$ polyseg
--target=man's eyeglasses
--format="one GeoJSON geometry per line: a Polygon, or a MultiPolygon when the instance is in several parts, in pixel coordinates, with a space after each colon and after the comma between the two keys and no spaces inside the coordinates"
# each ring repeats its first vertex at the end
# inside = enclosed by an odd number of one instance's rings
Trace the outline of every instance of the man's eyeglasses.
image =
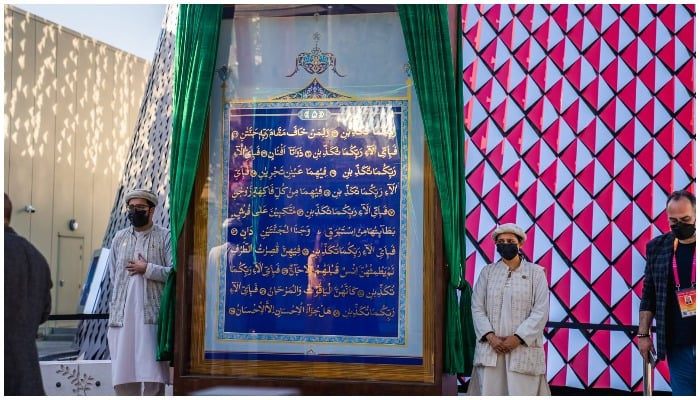
{"type": "Polygon", "coordinates": [[[496,241],[497,244],[518,244],[518,241],[513,239],[505,240],[501,239],[496,241]]]}
{"type": "Polygon", "coordinates": [[[137,211],[146,211],[150,209],[150,206],[146,205],[129,205],[128,207],[127,205],[127,210],[131,212],[136,210],[137,211]]]}

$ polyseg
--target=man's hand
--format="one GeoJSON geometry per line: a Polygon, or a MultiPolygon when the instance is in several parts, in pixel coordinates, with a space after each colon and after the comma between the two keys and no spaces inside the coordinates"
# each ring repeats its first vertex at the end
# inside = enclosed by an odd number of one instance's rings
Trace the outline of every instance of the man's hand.
{"type": "Polygon", "coordinates": [[[638,339],[638,348],[645,362],[649,362],[649,353],[657,354],[654,348],[653,342],[650,337],[642,337],[638,339]]]}
{"type": "Polygon", "coordinates": [[[510,351],[506,345],[504,343],[504,338],[502,337],[496,336],[496,335],[492,333],[488,335],[487,339],[492,348],[499,354],[506,354],[510,351]]]}
{"type": "Polygon", "coordinates": [[[127,262],[126,268],[130,275],[134,275],[138,274],[143,275],[147,268],[147,261],[139,252],[137,260],[131,260],[127,262]]]}
{"type": "Polygon", "coordinates": [[[503,343],[508,349],[508,352],[514,350],[521,345],[520,339],[517,337],[513,335],[504,338],[503,343]]]}

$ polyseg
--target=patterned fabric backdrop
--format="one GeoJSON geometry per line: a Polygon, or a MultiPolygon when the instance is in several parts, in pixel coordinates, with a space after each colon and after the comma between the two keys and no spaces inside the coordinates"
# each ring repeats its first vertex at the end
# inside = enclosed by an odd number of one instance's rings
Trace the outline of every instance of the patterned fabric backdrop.
{"type": "MultiPolygon", "coordinates": [[[[494,259],[495,248],[489,234],[498,223],[515,222],[525,229],[529,239],[524,244],[525,255],[547,269],[550,288],[550,327],[546,329],[549,384],[579,388],[607,388],[642,391],[642,361],[633,332],[619,328],[637,325],[647,240],[669,230],[665,212],[666,195],[676,189],[694,190],[695,5],[571,5],[462,5],[464,119],[466,131],[467,253],[467,278],[472,284],[483,266],[494,259]],[[597,324],[614,327],[610,330],[602,329],[597,324]]],[[[654,376],[654,390],[669,391],[667,364],[659,363],[654,376]]]]}

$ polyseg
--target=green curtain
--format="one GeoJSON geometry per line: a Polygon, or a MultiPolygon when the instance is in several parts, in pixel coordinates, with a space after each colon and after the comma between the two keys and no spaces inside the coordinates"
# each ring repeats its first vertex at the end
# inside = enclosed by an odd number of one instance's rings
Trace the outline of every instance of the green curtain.
{"type": "Polygon", "coordinates": [[[422,117],[427,145],[432,163],[439,196],[443,222],[444,248],[450,277],[446,297],[445,356],[445,371],[452,374],[470,373],[475,343],[470,309],[471,289],[465,279],[465,240],[464,225],[465,219],[464,144],[461,85],[456,79],[450,42],[447,6],[443,5],[397,5],[422,117]],[[456,295],[458,289],[462,291],[459,303],[456,295]]]}
{"type": "Polygon", "coordinates": [[[177,256],[177,244],[184,225],[198,165],[201,146],[207,120],[211,88],[214,72],[223,5],[219,4],[179,4],[174,63],[173,96],[173,130],[171,142],[170,167],[170,221],[173,265],[173,269],[165,285],[158,321],[158,343],[157,360],[173,360],[173,343],[175,308],[175,281],[178,263],[177,256]]]}

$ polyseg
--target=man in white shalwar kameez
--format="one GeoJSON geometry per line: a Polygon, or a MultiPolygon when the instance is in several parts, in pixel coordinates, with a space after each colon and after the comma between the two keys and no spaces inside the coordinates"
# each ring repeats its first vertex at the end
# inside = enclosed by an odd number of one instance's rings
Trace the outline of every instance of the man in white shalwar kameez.
{"type": "Polygon", "coordinates": [[[520,249],[526,238],[524,231],[515,224],[502,224],[491,234],[502,258],[498,262],[485,266],[479,275],[472,297],[472,314],[477,341],[475,350],[474,367],[469,385],[469,395],[522,396],[551,395],[545,374],[546,370],[545,353],[543,347],[543,330],[548,319],[549,305],[549,291],[543,267],[524,260],[520,249]]]}
{"type": "Polygon", "coordinates": [[[172,267],[171,243],[169,231],[153,223],[153,215],[158,202],[157,196],[149,190],[135,189],[128,193],[125,198],[132,227],[121,230],[115,234],[112,243],[108,263],[112,285],[112,294],[110,302],[110,314],[108,334],[108,342],[112,363],[112,382],[117,395],[165,395],[165,384],[170,383],[170,378],[168,361],[156,361],[157,343],[156,326],[164,284],[172,267]]]}

